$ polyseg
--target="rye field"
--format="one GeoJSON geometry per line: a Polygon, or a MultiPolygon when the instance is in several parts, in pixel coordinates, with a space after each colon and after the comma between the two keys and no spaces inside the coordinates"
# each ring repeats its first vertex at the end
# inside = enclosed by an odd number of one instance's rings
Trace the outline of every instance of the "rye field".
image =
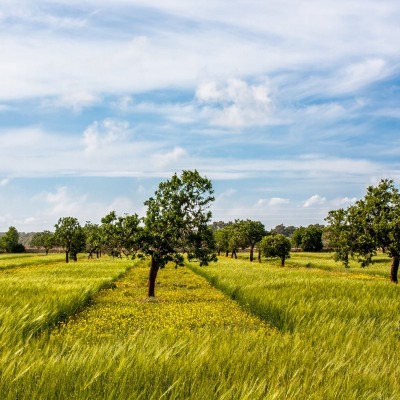
{"type": "Polygon", "coordinates": [[[193,263],[177,269],[170,265],[159,272],[155,300],[146,298],[148,262],[104,258],[65,264],[63,255],[0,255],[0,399],[276,399],[400,399],[400,370],[398,350],[400,338],[400,288],[389,281],[390,260],[384,256],[376,258],[378,263],[363,269],[354,264],[348,270],[333,261],[330,254],[294,253],[283,268],[276,261],[249,262],[245,253],[237,260],[223,257],[206,268],[193,263]]]}

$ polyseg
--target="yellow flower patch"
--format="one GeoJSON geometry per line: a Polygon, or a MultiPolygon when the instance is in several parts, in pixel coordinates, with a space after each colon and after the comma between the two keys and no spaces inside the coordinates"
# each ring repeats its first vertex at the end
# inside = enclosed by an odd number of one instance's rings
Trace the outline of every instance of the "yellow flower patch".
{"type": "Polygon", "coordinates": [[[157,280],[155,298],[147,298],[147,285],[148,267],[140,266],[132,268],[122,280],[116,283],[116,289],[102,291],[95,300],[93,305],[87,308],[66,324],[61,325],[56,335],[71,335],[75,337],[85,337],[92,339],[116,335],[123,336],[135,335],[138,331],[151,333],[152,331],[179,332],[209,327],[236,328],[246,328],[253,329],[266,328],[266,324],[245,311],[235,302],[213,287],[205,280],[184,267],[176,269],[172,265],[160,270],[157,280]]]}

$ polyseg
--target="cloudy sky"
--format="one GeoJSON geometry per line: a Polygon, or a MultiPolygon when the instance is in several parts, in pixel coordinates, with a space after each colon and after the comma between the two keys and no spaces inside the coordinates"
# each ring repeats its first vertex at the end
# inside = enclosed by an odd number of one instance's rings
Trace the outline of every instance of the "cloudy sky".
{"type": "Polygon", "coordinates": [[[60,217],[71,216],[96,223],[112,209],[119,213],[144,213],[143,202],[153,194],[159,182],[184,169],[195,169],[212,180],[216,199],[212,208],[214,220],[228,221],[237,218],[260,219],[268,229],[281,223],[295,226],[321,223],[329,210],[347,206],[364,194],[367,186],[389,177],[400,183],[400,4],[397,0],[216,0],[204,2],[187,0],[0,0],[0,233],[12,225],[22,232],[52,229],[60,217]]]}

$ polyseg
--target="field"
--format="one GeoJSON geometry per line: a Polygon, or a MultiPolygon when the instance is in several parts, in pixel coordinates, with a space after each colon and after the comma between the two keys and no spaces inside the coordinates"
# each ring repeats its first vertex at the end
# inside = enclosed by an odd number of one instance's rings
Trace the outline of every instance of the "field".
{"type": "Polygon", "coordinates": [[[283,269],[278,262],[249,263],[244,257],[238,260],[223,257],[208,267],[200,267],[194,263],[178,269],[169,266],[159,272],[156,296],[151,302],[146,298],[147,262],[106,258],[69,264],[63,263],[63,255],[37,256],[0,256],[0,305],[1,315],[0,338],[0,391],[2,399],[301,399],[400,399],[400,370],[397,351],[400,338],[400,288],[390,283],[388,277],[390,260],[382,255],[376,264],[363,270],[354,265],[347,270],[332,261],[330,254],[295,253],[283,269]]]}

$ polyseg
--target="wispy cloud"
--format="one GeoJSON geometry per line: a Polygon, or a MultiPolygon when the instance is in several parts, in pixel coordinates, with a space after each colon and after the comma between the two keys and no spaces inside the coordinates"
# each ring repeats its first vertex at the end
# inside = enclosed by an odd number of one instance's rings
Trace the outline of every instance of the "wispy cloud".
{"type": "Polygon", "coordinates": [[[325,203],[326,202],[326,198],[316,194],[312,196],[303,202],[303,207],[306,208],[316,205],[321,205],[325,203]]]}
{"type": "Polygon", "coordinates": [[[86,153],[91,153],[101,148],[110,146],[114,143],[119,141],[123,141],[129,136],[130,132],[130,127],[128,121],[118,121],[108,118],[100,122],[96,121],[89,126],[83,133],[83,141],[86,153]]]}

